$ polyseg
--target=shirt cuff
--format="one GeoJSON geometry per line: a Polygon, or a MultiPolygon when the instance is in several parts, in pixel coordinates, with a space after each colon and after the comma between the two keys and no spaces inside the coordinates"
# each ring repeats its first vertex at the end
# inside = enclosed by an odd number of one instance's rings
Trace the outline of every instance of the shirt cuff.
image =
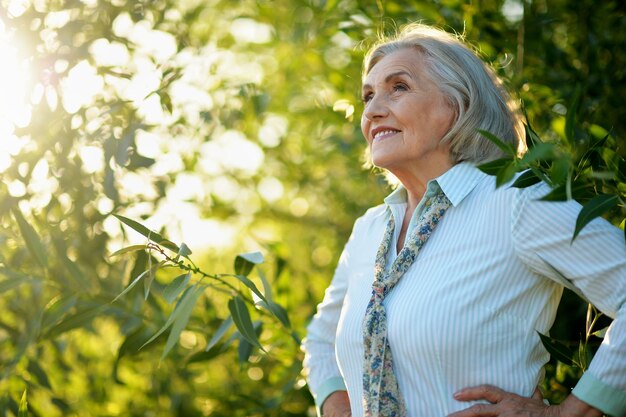
{"type": "Polygon", "coordinates": [[[588,404],[613,417],[626,417],[626,392],[615,388],[603,382],[588,372],[585,372],[571,393],[578,398],[588,404]]]}
{"type": "Polygon", "coordinates": [[[345,391],[346,389],[344,381],[342,377],[334,377],[325,381],[320,387],[315,397],[315,401],[317,413],[318,416],[322,416],[321,409],[323,404],[327,397],[334,392],[339,391],[345,391]]]}

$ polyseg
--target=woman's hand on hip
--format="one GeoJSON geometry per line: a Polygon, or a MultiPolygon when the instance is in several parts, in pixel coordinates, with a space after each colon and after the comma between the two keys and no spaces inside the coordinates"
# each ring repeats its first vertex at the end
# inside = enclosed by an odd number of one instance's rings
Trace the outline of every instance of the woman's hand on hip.
{"type": "Polygon", "coordinates": [[[448,417],[516,417],[600,417],[603,413],[583,402],[571,394],[562,404],[552,406],[546,405],[540,392],[537,389],[531,398],[524,397],[511,393],[490,385],[482,385],[476,387],[466,388],[457,392],[453,397],[458,401],[467,401],[486,400],[492,404],[477,404],[466,409],[449,415],[448,417]]]}
{"type": "Polygon", "coordinates": [[[327,397],[322,406],[322,417],[351,417],[351,410],[348,396],[347,391],[335,391],[327,397]]]}

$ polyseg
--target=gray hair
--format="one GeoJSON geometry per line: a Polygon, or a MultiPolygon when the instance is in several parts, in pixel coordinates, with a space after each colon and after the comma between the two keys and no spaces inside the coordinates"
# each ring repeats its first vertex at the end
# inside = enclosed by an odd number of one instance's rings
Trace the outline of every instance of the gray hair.
{"type": "Polygon", "coordinates": [[[449,143],[454,163],[464,161],[482,163],[503,157],[505,153],[491,141],[484,137],[478,130],[488,131],[507,143],[512,144],[521,154],[526,149],[519,110],[497,76],[463,41],[462,37],[426,25],[414,23],[406,26],[393,38],[380,41],[369,50],[364,59],[363,78],[385,56],[402,49],[413,49],[423,57],[427,72],[454,109],[455,119],[449,131],[441,140],[449,143]]]}

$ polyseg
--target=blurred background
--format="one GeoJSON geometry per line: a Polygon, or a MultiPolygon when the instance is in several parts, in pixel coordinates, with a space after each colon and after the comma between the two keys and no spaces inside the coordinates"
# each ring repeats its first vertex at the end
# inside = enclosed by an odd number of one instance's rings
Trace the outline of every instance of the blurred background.
{"type": "MultiPolygon", "coordinates": [[[[162,299],[163,288],[177,274],[160,270],[147,299],[140,288],[110,303],[148,263],[146,253],[110,258],[111,252],[146,239],[124,226],[112,214],[122,214],[193,250],[192,260],[207,273],[229,273],[236,253],[260,250],[267,260],[260,267],[273,287],[274,299],[285,307],[299,338],[322,296],[355,219],[391,191],[384,177],[369,166],[359,126],[361,60],[366,49],[382,34],[417,20],[464,34],[522,101],[534,128],[546,142],[564,137],[565,117],[578,87],[582,93],[578,113],[581,127],[600,137],[611,131],[616,154],[626,156],[623,99],[626,95],[626,4],[618,0],[435,0],[429,1],[271,0],[0,0],[0,416],[16,416],[25,389],[31,416],[313,416],[314,409],[301,372],[302,355],[296,342],[278,322],[254,316],[256,329],[266,353],[256,350],[231,331],[206,353],[207,345],[228,313],[226,293],[205,290],[175,348],[162,360],[164,338],[138,349],[165,322],[173,307],[162,299]]],[[[575,340],[584,332],[586,305],[567,295],[553,334],[575,340]]],[[[554,360],[547,369],[546,396],[556,400],[567,394],[581,372],[554,360]]]]}

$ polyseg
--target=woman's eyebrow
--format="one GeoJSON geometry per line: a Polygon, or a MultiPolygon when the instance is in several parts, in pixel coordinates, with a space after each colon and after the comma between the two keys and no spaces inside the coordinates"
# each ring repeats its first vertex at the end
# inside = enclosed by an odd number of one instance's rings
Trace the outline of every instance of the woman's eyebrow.
{"type": "MultiPolygon", "coordinates": [[[[408,72],[403,70],[399,71],[397,71],[389,74],[385,77],[384,82],[387,83],[392,79],[401,76],[407,76],[412,79],[412,75],[408,72]]],[[[362,86],[362,90],[370,89],[373,87],[369,84],[365,84],[362,86]]]]}

